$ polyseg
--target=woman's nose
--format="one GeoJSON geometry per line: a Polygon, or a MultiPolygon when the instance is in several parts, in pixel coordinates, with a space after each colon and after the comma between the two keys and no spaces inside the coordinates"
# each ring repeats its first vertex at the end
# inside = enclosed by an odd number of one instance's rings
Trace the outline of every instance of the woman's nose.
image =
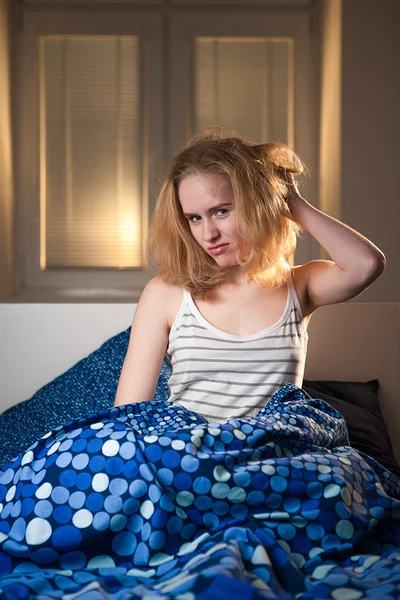
{"type": "Polygon", "coordinates": [[[204,219],[203,224],[203,237],[204,241],[211,241],[218,238],[220,234],[216,225],[213,221],[212,219],[206,220],[208,219],[204,219]]]}

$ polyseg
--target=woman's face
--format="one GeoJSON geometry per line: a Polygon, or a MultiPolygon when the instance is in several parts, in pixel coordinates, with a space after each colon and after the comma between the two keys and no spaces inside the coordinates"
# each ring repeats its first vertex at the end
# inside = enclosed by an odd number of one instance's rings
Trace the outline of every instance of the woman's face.
{"type": "Polygon", "coordinates": [[[237,253],[243,246],[243,241],[240,236],[237,227],[234,196],[231,184],[228,176],[216,174],[196,174],[185,177],[181,182],[178,189],[180,203],[185,217],[188,221],[191,233],[200,246],[215,260],[218,265],[224,268],[237,266],[237,253]]]}

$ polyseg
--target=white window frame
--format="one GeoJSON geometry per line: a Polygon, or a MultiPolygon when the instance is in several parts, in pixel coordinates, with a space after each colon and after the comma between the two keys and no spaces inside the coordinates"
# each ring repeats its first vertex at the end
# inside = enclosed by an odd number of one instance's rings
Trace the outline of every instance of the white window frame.
{"type": "MultiPolygon", "coordinates": [[[[294,42],[294,60],[293,127],[294,149],[311,170],[313,178],[304,178],[303,193],[311,203],[315,204],[317,195],[316,163],[318,150],[315,144],[318,119],[313,110],[315,102],[314,89],[311,73],[312,38],[310,30],[310,10],[268,10],[264,7],[247,9],[236,7],[228,10],[220,8],[210,11],[195,9],[183,12],[176,10],[170,20],[171,26],[170,33],[171,45],[169,65],[169,105],[171,109],[170,119],[167,125],[168,154],[172,155],[180,149],[184,140],[192,134],[190,119],[192,96],[190,73],[193,60],[191,53],[193,39],[198,36],[223,37],[252,37],[291,38],[294,42]]],[[[297,264],[306,262],[315,256],[315,243],[307,232],[298,242],[295,259],[297,264]]]]}
{"type": "Polygon", "coordinates": [[[82,269],[72,268],[40,270],[40,170],[39,155],[39,36],[47,34],[68,35],[135,35],[140,37],[142,53],[141,63],[144,85],[143,182],[144,194],[145,232],[153,209],[158,187],[157,177],[162,166],[163,110],[163,95],[164,90],[162,73],[163,39],[162,17],[161,12],[125,10],[112,11],[106,10],[87,11],[43,10],[25,9],[23,24],[17,58],[17,94],[18,102],[17,115],[16,206],[16,268],[15,289],[18,299],[24,301],[74,301],[137,300],[145,284],[156,271],[152,265],[130,269],[82,269]]]}

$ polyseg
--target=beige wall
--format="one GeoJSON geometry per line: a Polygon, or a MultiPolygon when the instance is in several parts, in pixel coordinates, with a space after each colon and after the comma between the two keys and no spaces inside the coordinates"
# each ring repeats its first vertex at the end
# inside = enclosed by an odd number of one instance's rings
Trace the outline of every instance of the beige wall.
{"type": "Polygon", "coordinates": [[[342,132],[341,183],[341,219],[371,239],[387,256],[387,268],[382,277],[359,297],[357,301],[400,302],[400,247],[398,242],[400,225],[400,197],[399,114],[400,110],[399,93],[399,75],[400,37],[398,31],[400,23],[400,2],[396,0],[343,0],[342,57],[342,113],[341,128],[342,132]]]}
{"type": "MultiPolygon", "coordinates": [[[[341,219],[341,160],[342,140],[341,121],[342,99],[341,89],[342,75],[342,0],[323,0],[321,5],[320,20],[320,104],[318,191],[318,208],[337,219],[341,219]]],[[[320,258],[330,258],[321,246],[320,251],[320,258]]]]}
{"type": "Polygon", "coordinates": [[[9,16],[7,0],[0,0],[0,298],[12,296],[12,221],[13,217],[12,202],[13,191],[12,176],[12,155],[10,109],[9,59],[9,39],[8,30],[9,16]]]}

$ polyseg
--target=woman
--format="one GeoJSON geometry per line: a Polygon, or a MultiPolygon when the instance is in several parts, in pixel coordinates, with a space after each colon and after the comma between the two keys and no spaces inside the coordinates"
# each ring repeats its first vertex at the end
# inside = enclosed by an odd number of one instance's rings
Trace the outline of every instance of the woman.
{"type": "Polygon", "coordinates": [[[191,139],[185,148],[171,161],[157,202],[149,237],[149,255],[161,273],[147,284],[139,301],[133,322],[131,336],[114,405],[146,401],[153,398],[161,365],[167,351],[173,370],[170,382],[170,400],[200,414],[210,421],[221,422],[229,418],[255,416],[277,390],[287,382],[302,386],[307,346],[307,326],[313,311],[322,306],[346,301],[358,295],[380,276],[385,267],[385,256],[374,244],[359,233],[312,206],[300,194],[294,178],[305,170],[300,159],[284,144],[257,144],[229,131],[213,128],[191,139]],[[308,230],[333,260],[314,260],[291,268],[287,259],[295,251],[297,237],[302,229],[308,230]]]}

